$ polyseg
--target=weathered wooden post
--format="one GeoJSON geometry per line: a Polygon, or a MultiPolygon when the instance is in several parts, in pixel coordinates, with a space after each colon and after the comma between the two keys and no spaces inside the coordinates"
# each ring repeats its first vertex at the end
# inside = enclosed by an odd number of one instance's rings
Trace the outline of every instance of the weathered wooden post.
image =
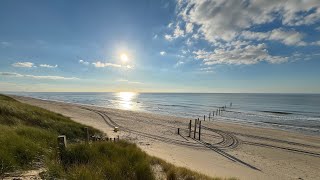
{"type": "Polygon", "coordinates": [[[196,138],[196,131],[197,119],[195,119],[194,132],[194,138],[196,138]]]}
{"type": "Polygon", "coordinates": [[[178,131],[178,135],[180,135],[180,129],[179,127],[177,133],[178,131]]]}
{"type": "Polygon", "coordinates": [[[200,142],[201,132],[201,120],[199,123],[199,133],[198,131],[199,135],[199,138],[198,138],[200,142]]]}
{"type": "Polygon", "coordinates": [[[84,138],[86,138],[85,141],[87,143],[89,143],[89,131],[88,127],[86,127],[84,128],[86,137],[84,138]]]}
{"type": "Polygon", "coordinates": [[[57,139],[58,141],[58,146],[59,150],[65,150],[65,149],[67,146],[66,136],[64,135],[59,135],[57,139]]]}
{"type": "Polygon", "coordinates": [[[192,120],[190,120],[189,125],[189,137],[191,137],[191,130],[192,120]]]}
{"type": "Polygon", "coordinates": [[[204,120],[205,122],[205,118],[206,118],[204,114],[204,120]]]}
{"type": "Polygon", "coordinates": [[[63,153],[66,149],[67,145],[66,136],[64,135],[59,135],[57,139],[58,143],[58,151],[60,158],[61,161],[63,158],[63,153]]]}
{"type": "Polygon", "coordinates": [[[218,116],[218,108],[216,111],[216,115],[218,116]]]}
{"type": "Polygon", "coordinates": [[[210,122],[211,111],[209,114],[209,120],[210,122]]]}

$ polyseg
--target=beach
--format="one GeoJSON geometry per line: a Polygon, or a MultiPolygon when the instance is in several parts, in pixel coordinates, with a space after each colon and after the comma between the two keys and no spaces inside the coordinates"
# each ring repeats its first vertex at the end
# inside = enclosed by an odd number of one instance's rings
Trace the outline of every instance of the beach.
{"type": "MultiPolygon", "coordinates": [[[[190,138],[188,127],[190,119],[177,117],[173,113],[171,116],[108,108],[59,102],[12,95],[12,97],[24,103],[44,108],[49,110],[69,117],[75,121],[98,129],[104,132],[110,137],[124,139],[136,143],[139,147],[150,155],[158,157],[178,166],[186,167],[192,170],[200,172],[211,176],[228,177],[236,177],[240,179],[316,179],[320,177],[320,140],[319,136],[306,135],[299,133],[267,128],[250,126],[219,121],[217,116],[213,121],[201,121],[201,137],[200,141],[197,133],[194,139],[194,120],[192,120],[192,130],[190,138]],[[119,132],[114,132],[113,130],[115,126],[119,127],[119,132]],[[176,133],[180,127],[180,134],[176,133]]],[[[199,131],[198,126],[196,131],[199,131]]]]}

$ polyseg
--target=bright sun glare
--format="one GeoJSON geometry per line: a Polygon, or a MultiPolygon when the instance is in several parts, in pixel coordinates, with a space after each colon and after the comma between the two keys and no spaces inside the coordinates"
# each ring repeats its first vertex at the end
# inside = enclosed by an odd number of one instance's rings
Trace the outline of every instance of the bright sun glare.
{"type": "Polygon", "coordinates": [[[120,57],[121,61],[126,62],[128,61],[128,57],[124,52],[123,55],[122,53],[120,57]]]}

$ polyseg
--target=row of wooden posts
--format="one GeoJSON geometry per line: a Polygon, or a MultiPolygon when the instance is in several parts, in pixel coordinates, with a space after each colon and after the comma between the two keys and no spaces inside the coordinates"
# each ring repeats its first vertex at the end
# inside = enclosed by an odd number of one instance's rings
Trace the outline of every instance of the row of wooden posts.
{"type": "MultiPolygon", "coordinates": [[[[57,139],[58,141],[58,147],[60,151],[65,149],[67,146],[67,139],[65,135],[59,135],[57,139]]],[[[92,137],[91,135],[91,139],[94,141],[98,141],[100,140],[114,142],[121,140],[120,139],[118,134],[117,138],[102,138],[99,136],[93,135],[92,137]]],[[[85,134],[85,142],[88,144],[90,140],[90,137],[89,131],[88,127],[86,127],[84,128],[85,134]]]]}
{"type": "MultiPolygon", "coordinates": [[[[197,123],[198,125],[198,140],[201,140],[201,121],[198,117],[197,119],[195,119],[194,127],[194,131],[193,138],[196,139],[197,123]]],[[[212,112],[212,120],[215,114],[216,111],[216,116],[221,115],[221,112],[226,110],[227,106],[224,106],[220,107],[215,111],[212,112]]],[[[190,120],[188,128],[189,132],[189,133],[188,137],[192,137],[191,136],[192,120],[190,120]]],[[[210,122],[211,116],[211,112],[210,112],[208,118],[210,122]]],[[[206,115],[204,115],[203,118],[204,122],[206,119],[206,115]]],[[[178,128],[178,133],[180,136],[180,128],[178,128]]],[[[230,103],[230,107],[232,107],[232,103],[230,103]]]]}

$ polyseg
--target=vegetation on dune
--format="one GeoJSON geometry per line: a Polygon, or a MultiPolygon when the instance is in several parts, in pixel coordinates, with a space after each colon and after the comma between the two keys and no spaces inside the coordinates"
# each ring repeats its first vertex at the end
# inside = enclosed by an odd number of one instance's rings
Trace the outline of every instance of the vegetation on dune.
{"type": "MultiPolygon", "coordinates": [[[[179,168],[157,158],[148,156],[134,144],[123,141],[116,142],[116,143],[107,141],[93,142],[88,145],[84,143],[85,136],[84,125],[72,121],[68,118],[41,108],[21,103],[7,96],[0,95],[0,179],[8,174],[7,173],[19,170],[23,170],[36,169],[44,166],[46,170],[41,176],[45,179],[146,179],[155,179],[155,171],[151,168],[159,164],[166,179],[213,179],[211,178],[184,168],[179,168]],[[68,147],[63,151],[58,153],[57,144],[57,136],[62,134],[66,135],[68,140],[68,147]]],[[[89,127],[90,134],[96,134],[103,135],[100,131],[89,127]]]]}

